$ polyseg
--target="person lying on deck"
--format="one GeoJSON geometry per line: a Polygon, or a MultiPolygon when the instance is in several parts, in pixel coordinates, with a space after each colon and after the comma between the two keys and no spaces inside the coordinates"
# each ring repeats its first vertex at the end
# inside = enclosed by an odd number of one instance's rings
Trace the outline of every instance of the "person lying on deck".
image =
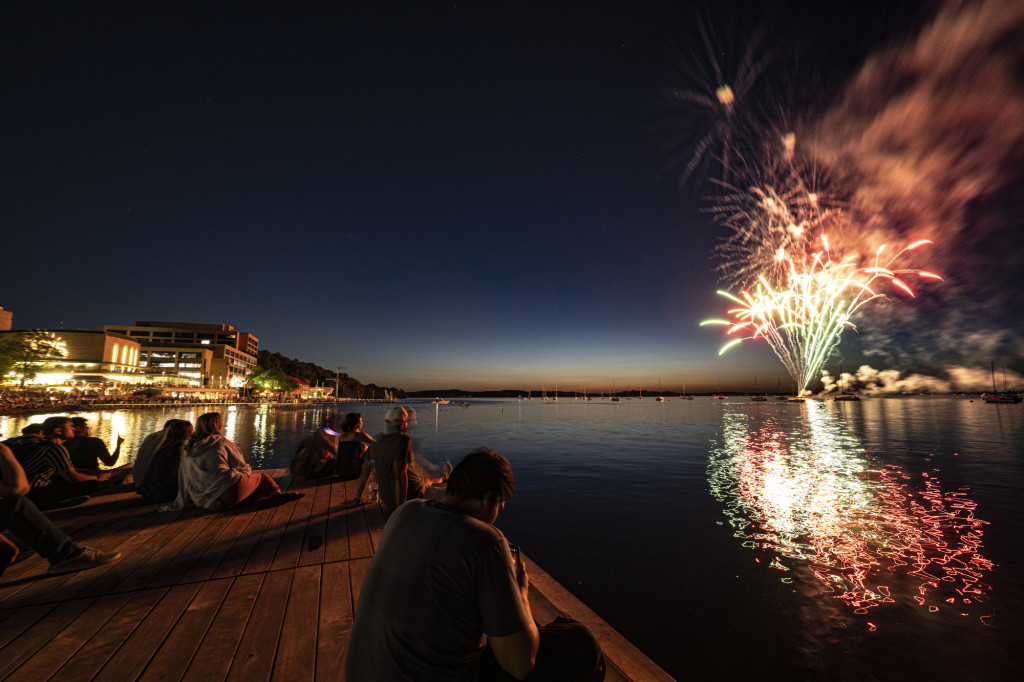
{"type": "Polygon", "coordinates": [[[197,420],[194,433],[188,440],[180,462],[178,496],[172,504],[161,507],[160,511],[177,511],[193,505],[212,511],[221,511],[245,503],[255,503],[262,508],[274,506],[304,497],[302,492],[282,492],[274,480],[264,473],[254,474],[239,448],[223,436],[223,419],[219,412],[202,414],[197,420]]]}
{"type": "Polygon", "coordinates": [[[504,535],[493,524],[515,487],[508,461],[489,449],[470,452],[450,473],[445,496],[440,501],[414,500],[399,507],[386,523],[380,543],[362,585],[345,661],[346,680],[500,680],[523,679],[565,682],[603,680],[604,660],[593,633],[576,621],[559,619],[539,630],[533,619],[528,599],[529,580],[523,560],[514,561],[504,535]]]}
{"type": "MultiPolygon", "coordinates": [[[[5,445],[0,444],[0,532],[9,528],[14,535],[49,561],[48,573],[52,575],[70,573],[100,566],[121,557],[119,552],[105,552],[78,545],[46,517],[31,500],[24,496],[30,488],[27,476],[10,449],[5,445]]],[[[4,536],[0,534],[0,575],[19,556],[19,547],[4,536]]]]}

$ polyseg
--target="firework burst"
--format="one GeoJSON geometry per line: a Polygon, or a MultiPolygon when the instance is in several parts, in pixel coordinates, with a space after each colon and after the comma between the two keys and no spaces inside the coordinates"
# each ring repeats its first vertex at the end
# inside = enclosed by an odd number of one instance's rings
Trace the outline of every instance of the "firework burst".
{"type": "Polygon", "coordinates": [[[726,291],[718,292],[738,304],[727,311],[730,320],[707,320],[702,325],[727,325],[726,336],[735,337],[723,347],[720,354],[746,339],[765,339],[782,362],[802,392],[818,373],[831,352],[837,346],[844,328],[855,328],[852,318],[865,304],[888,297],[880,288],[885,285],[912,297],[914,292],[901,275],[915,275],[919,278],[942,279],[936,273],[915,269],[899,268],[899,263],[906,253],[932,243],[928,240],[915,241],[888,258],[886,245],[879,246],[868,264],[862,266],[854,255],[838,260],[833,259],[827,236],[819,235],[820,248],[806,257],[788,254],[785,247],[779,247],[778,264],[773,269],[786,271],[785,286],[775,285],[766,274],[759,275],[755,287],[741,290],[738,297],[726,291]]]}

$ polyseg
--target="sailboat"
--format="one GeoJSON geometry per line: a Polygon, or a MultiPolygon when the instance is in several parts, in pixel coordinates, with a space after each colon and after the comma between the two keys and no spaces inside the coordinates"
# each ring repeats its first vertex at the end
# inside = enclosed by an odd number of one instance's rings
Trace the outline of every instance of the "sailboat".
{"type": "Polygon", "coordinates": [[[656,402],[664,402],[664,398],[661,394],[661,382],[659,379],[659,394],[656,399],[656,402]]]}
{"type": "Polygon", "coordinates": [[[1003,382],[1004,384],[1002,392],[997,392],[996,387],[994,369],[994,362],[992,362],[991,367],[993,390],[991,394],[983,394],[982,399],[988,403],[1018,403],[1022,402],[1022,396],[1018,393],[1008,392],[1006,384],[1005,364],[1003,367],[1003,382]]]}
{"type": "MultiPolygon", "coordinates": [[[[859,401],[860,397],[855,394],[848,393],[844,384],[841,393],[834,398],[835,401],[859,401]]],[[[840,381],[842,381],[842,369],[840,365],[839,373],[840,381]]]]}
{"type": "Polygon", "coordinates": [[[687,400],[693,400],[693,396],[687,393],[685,382],[683,385],[683,394],[680,398],[687,400]]]}
{"type": "Polygon", "coordinates": [[[763,395],[757,394],[758,389],[757,378],[755,375],[754,380],[754,389],[755,395],[751,396],[750,399],[752,401],[767,401],[767,397],[763,395]]]}
{"type": "Polygon", "coordinates": [[[787,396],[784,395],[781,388],[781,378],[777,376],[776,400],[782,401],[787,400],[787,396]]]}

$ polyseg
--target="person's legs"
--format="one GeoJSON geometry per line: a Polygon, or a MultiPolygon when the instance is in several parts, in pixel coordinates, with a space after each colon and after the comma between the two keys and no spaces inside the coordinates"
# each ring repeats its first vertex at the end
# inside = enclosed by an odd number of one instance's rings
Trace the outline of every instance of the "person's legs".
{"type": "Polygon", "coordinates": [[[99,482],[94,480],[69,483],[62,480],[56,480],[44,487],[31,490],[26,496],[30,500],[41,510],[46,510],[58,507],[64,502],[72,499],[90,495],[96,492],[99,487],[99,482]]]}
{"type": "MultiPolygon", "coordinates": [[[[524,679],[530,682],[601,682],[605,675],[605,662],[598,643],[587,627],[576,621],[563,618],[559,618],[540,629],[540,642],[534,670],[524,679]]],[[[482,654],[476,679],[482,682],[510,682],[516,679],[500,667],[488,645],[482,654]]]]}
{"type": "Polygon", "coordinates": [[[269,476],[265,474],[250,474],[250,476],[258,478],[257,484],[250,494],[239,500],[249,503],[256,503],[281,494],[281,490],[275,481],[269,476]]]}
{"type": "Polygon", "coordinates": [[[279,486],[266,474],[242,474],[237,482],[225,491],[210,508],[211,511],[219,511],[233,507],[244,502],[257,502],[280,492],[279,486]]]}
{"type": "Polygon", "coordinates": [[[45,516],[30,499],[22,496],[0,497],[0,528],[9,528],[13,534],[52,563],[76,556],[81,550],[71,539],[45,516]]]}

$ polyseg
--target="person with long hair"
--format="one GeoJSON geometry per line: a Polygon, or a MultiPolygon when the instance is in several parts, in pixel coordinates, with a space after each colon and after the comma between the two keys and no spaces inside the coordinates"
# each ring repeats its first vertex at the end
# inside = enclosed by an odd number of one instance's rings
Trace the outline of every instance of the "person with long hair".
{"type": "Polygon", "coordinates": [[[139,483],[137,491],[145,501],[152,503],[161,503],[173,501],[178,495],[178,479],[182,452],[187,442],[194,432],[193,424],[186,420],[174,419],[165,427],[164,434],[152,456],[144,477],[139,483]]]}
{"type": "Polygon", "coordinates": [[[351,412],[346,415],[341,427],[341,432],[338,438],[337,453],[337,473],[342,480],[354,480],[364,473],[368,477],[370,473],[367,460],[365,456],[370,445],[375,442],[373,438],[362,431],[363,421],[361,413],[351,412]]]}
{"type": "Polygon", "coordinates": [[[180,462],[178,495],[173,503],[160,509],[167,511],[175,511],[194,505],[213,511],[220,511],[245,503],[255,503],[262,508],[279,505],[305,496],[300,492],[282,492],[274,480],[265,474],[254,474],[240,449],[234,443],[223,436],[223,419],[219,412],[202,414],[197,420],[194,432],[188,439],[180,462]]]}

